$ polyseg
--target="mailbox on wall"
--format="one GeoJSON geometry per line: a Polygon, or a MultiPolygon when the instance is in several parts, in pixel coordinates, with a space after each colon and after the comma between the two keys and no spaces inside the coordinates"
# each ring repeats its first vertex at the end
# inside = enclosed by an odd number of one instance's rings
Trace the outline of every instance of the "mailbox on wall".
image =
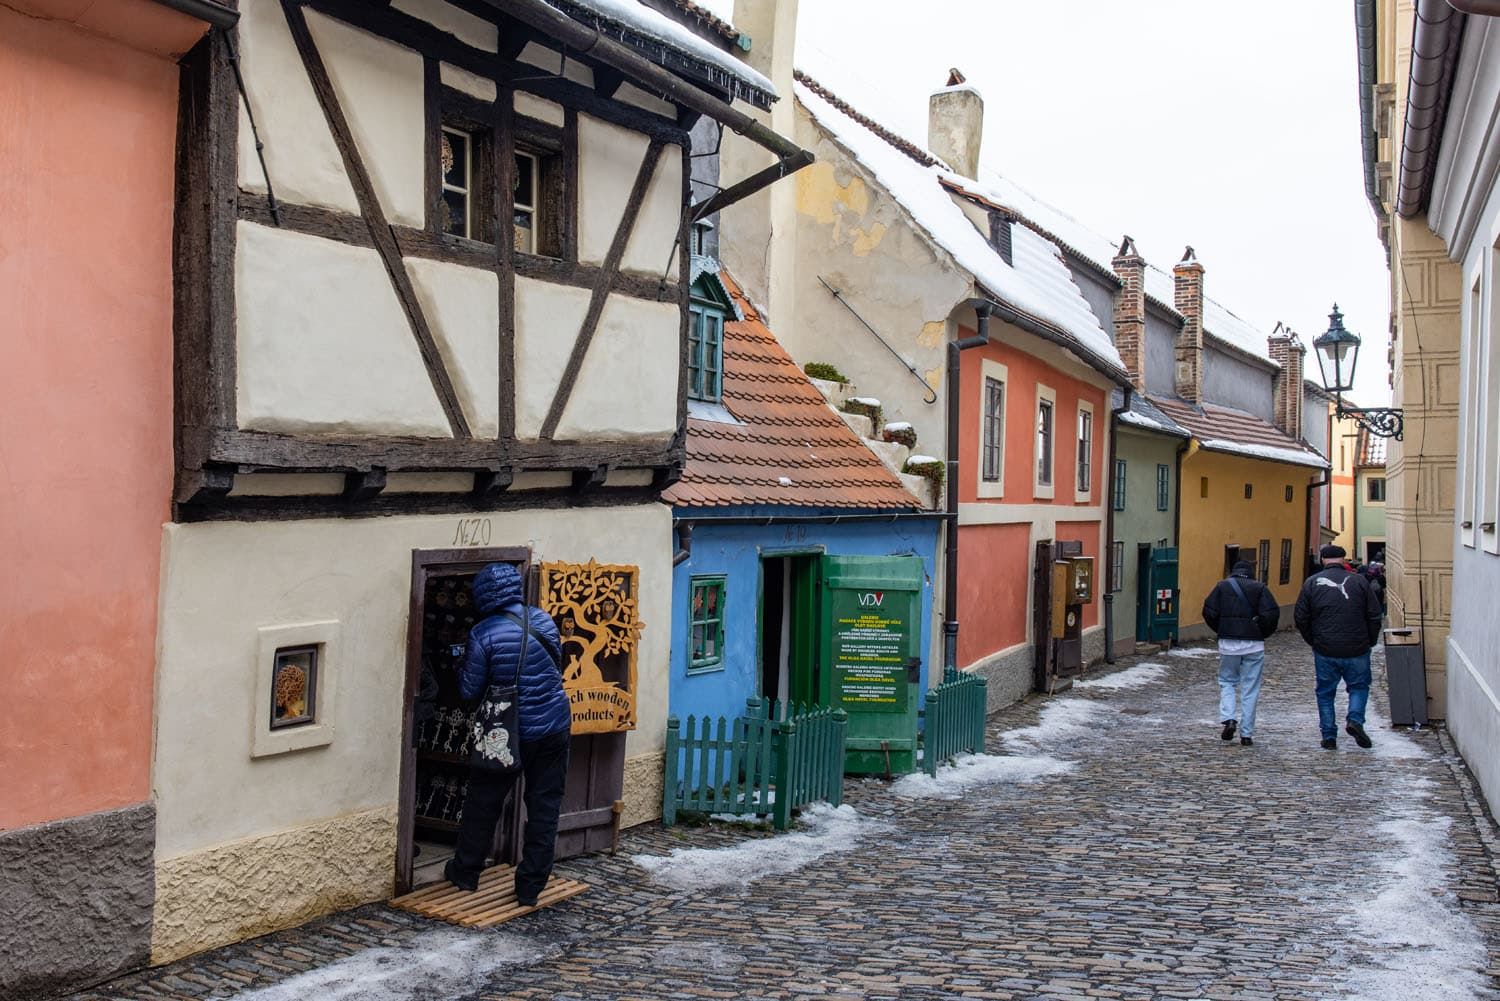
{"type": "Polygon", "coordinates": [[[1086,556],[1075,556],[1068,561],[1067,604],[1083,605],[1093,601],[1094,574],[1094,558],[1086,556]]]}

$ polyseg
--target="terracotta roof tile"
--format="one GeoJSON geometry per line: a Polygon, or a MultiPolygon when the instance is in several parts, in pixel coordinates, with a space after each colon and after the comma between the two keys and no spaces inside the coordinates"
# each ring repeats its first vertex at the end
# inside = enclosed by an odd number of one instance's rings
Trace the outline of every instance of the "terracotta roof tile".
{"type": "Polygon", "coordinates": [[[1150,395],[1148,400],[1175,423],[1185,429],[1208,450],[1231,452],[1249,457],[1312,466],[1326,466],[1326,459],[1304,442],[1294,439],[1264,419],[1242,411],[1209,403],[1196,406],[1178,398],[1150,395]]]}
{"type": "Polygon", "coordinates": [[[777,341],[727,272],[720,276],[746,317],[743,321],[729,320],[724,325],[723,406],[742,423],[732,424],[690,418],[687,423],[687,460],[681,479],[661,495],[665,502],[684,507],[763,505],[891,510],[912,510],[923,505],[840,418],[777,341]]]}

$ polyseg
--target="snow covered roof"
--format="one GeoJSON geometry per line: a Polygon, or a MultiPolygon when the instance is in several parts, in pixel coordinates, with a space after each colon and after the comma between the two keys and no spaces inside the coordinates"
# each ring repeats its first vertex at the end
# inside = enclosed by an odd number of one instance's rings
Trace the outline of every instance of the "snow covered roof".
{"type": "Polygon", "coordinates": [[[665,50],[688,64],[700,78],[739,97],[765,107],[777,96],[774,86],[767,78],[728,52],[674,20],[636,0],[545,0],[553,7],[639,50],[654,61],[666,65],[665,50]]]}
{"type": "Polygon", "coordinates": [[[1291,437],[1272,424],[1257,416],[1239,410],[1210,403],[1194,405],[1180,399],[1152,395],[1149,400],[1176,425],[1189,431],[1203,449],[1280,462],[1322,468],[1328,465],[1327,459],[1308,444],[1291,437]]]}
{"type": "MultiPolygon", "coordinates": [[[[1192,438],[1192,432],[1178,424],[1159,408],[1143,393],[1133,391],[1129,410],[1120,413],[1119,419],[1121,423],[1142,429],[1182,438],[1192,438]]],[[[1112,411],[1118,410],[1122,403],[1123,391],[1118,389],[1112,391],[1110,407],[1112,411]]]]}
{"type": "Polygon", "coordinates": [[[1071,276],[1055,243],[1030,229],[1018,226],[1012,233],[1012,264],[1007,262],[963,212],[943,183],[963,180],[930,154],[860,114],[800,70],[795,85],[796,97],[818,123],[893,196],[922,231],[999,302],[1056,332],[1081,355],[1122,378],[1125,373],[1119,354],[1071,276]]]}

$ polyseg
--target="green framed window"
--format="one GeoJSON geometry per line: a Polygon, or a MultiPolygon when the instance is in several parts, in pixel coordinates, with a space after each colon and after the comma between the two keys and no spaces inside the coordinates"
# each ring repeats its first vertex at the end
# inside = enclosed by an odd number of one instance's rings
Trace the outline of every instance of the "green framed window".
{"type": "Polygon", "coordinates": [[[725,576],[700,577],[695,576],[690,579],[690,630],[689,671],[702,671],[723,669],[725,576]]]}
{"type": "Polygon", "coordinates": [[[1157,484],[1156,507],[1157,511],[1165,511],[1169,509],[1170,493],[1170,467],[1166,464],[1157,464],[1157,484]]]}
{"type": "Polygon", "coordinates": [[[695,301],[690,307],[688,379],[688,394],[690,398],[708,402],[720,402],[722,398],[723,354],[723,330],[725,315],[722,309],[695,301]]]}
{"type": "Polygon", "coordinates": [[[1127,460],[1117,459],[1115,463],[1114,476],[1113,510],[1118,511],[1125,511],[1126,505],[1127,460]]]}

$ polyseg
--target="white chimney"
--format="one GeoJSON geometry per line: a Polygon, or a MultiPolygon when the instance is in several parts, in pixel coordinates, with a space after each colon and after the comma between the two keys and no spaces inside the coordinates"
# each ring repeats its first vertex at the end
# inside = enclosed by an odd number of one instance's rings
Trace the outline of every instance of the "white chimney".
{"type": "Polygon", "coordinates": [[[948,84],[931,95],[929,102],[928,146],[931,152],[946,162],[958,173],[970,179],[977,179],[983,128],[984,102],[978,91],[966,83],[964,75],[958,69],[950,69],[948,84]]]}

